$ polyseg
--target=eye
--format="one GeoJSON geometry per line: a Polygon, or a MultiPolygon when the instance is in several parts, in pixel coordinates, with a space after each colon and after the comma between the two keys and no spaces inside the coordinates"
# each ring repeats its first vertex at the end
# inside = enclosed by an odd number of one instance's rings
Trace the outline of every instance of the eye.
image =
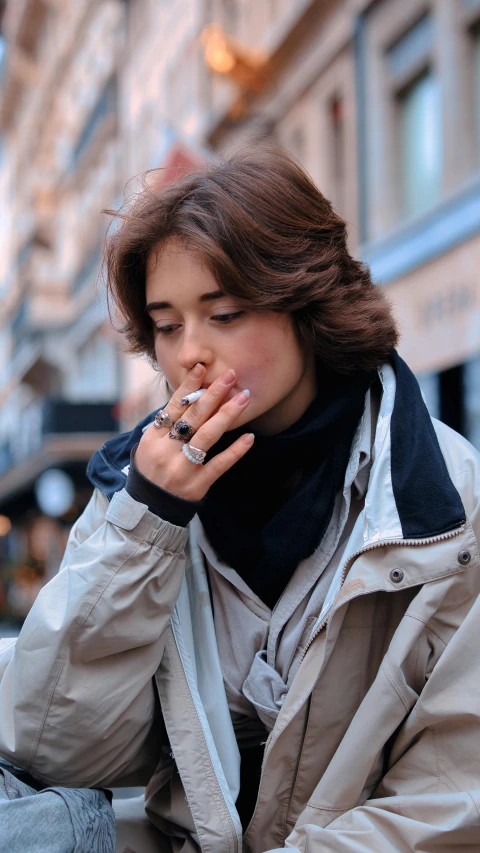
{"type": "Polygon", "coordinates": [[[155,328],[157,333],[167,336],[173,334],[174,331],[179,328],[179,324],[170,324],[172,325],[168,325],[161,327],[156,326],[155,328]]]}
{"type": "Polygon", "coordinates": [[[240,311],[218,315],[213,316],[211,319],[221,323],[227,324],[235,320],[240,318],[244,315],[245,311],[240,311]]]}

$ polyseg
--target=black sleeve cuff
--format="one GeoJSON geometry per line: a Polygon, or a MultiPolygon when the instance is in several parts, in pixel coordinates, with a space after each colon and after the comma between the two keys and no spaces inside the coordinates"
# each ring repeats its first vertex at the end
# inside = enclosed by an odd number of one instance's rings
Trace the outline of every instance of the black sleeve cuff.
{"type": "Polygon", "coordinates": [[[134,463],[134,455],[138,445],[136,445],[131,452],[130,465],[125,487],[127,492],[134,500],[147,505],[150,511],[167,522],[180,527],[186,527],[196,513],[203,505],[205,499],[201,501],[189,501],[166,491],[142,475],[134,463]]]}

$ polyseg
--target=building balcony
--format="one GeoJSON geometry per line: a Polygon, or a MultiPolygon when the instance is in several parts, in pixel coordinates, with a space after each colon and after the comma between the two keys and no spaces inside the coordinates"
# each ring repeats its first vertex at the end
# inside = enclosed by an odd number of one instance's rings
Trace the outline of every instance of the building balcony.
{"type": "Polygon", "coordinates": [[[6,39],[7,45],[0,86],[0,124],[4,129],[12,122],[24,87],[34,85],[38,79],[39,71],[36,56],[38,41],[41,37],[46,17],[48,13],[48,5],[42,0],[17,0],[17,2],[8,4],[2,24],[6,39]]]}
{"type": "Polygon", "coordinates": [[[100,268],[102,258],[102,245],[94,245],[83,261],[73,278],[72,287],[72,292],[75,296],[87,286],[92,284],[96,279],[100,268]]]}
{"type": "Polygon", "coordinates": [[[50,334],[57,332],[72,321],[72,308],[70,296],[64,282],[48,275],[51,263],[44,270],[40,262],[36,263],[38,257],[24,262],[19,278],[21,290],[24,294],[15,311],[10,317],[9,326],[11,345],[8,373],[11,378],[17,381],[22,380],[24,373],[44,355],[46,341],[50,334]]]}
{"type": "Polygon", "coordinates": [[[42,472],[50,468],[60,468],[83,477],[87,461],[96,449],[117,432],[118,426],[113,403],[73,403],[59,398],[45,397],[31,403],[18,415],[14,430],[0,446],[0,505],[5,513],[11,514],[17,504],[30,495],[32,500],[35,481],[42,472]]]}
{"type": "Polygon", "coordinates": [[[114,403],[74,403],[54,398],[46,398],[41,403],[41,428],[42,436],[51,435],[84,433],[110,433],[116,431],[116,420],[113,413],[114,403]]]}
{"type": "Polygon", "coordinates": [[[108,141],[117,134],[118,95],[118,79],[114,73],[106,82],[91,110],[87,116],[71,153],[68,165],[68,170],[71,175],[75,174],[81,167],[96,160],[108,141]]]}
{"type": "Polygon", "coordinates": [[[31,364],[40,357],[42,350],[42,331],[34,324],[32,316],[32,297],[24,297],[10,321],[11,355],[9,375],[20,379],[22,375],[22,370],[28,369],[31,364]]]}

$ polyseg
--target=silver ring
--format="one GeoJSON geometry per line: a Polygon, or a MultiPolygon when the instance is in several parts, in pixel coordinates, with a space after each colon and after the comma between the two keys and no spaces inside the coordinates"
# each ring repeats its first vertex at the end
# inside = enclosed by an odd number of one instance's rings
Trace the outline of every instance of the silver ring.
{"type": "Polygon", "coordinates": [[[186,442],[182,447],[182,451],[187,459],[191,462],[197,465],[202,465],[205,459],[206,455],[206,451],[196,448],[186,442]]]}
{"type": "Polygon", "coordinates": [[[158,411],[153,422],[154,427],[159,429],[164,428],[169,428],[173,426],[173,423],[168,413],[165,409],[161,409],[163,410],[158,411]]]}
{"type": "Polygon", "coordinates": [[[168,434],[170,438],[182,441],[187,442],[192,438],[195,433],[195,431],[192,426],[185,421],[179,418],[173,425],[170,430],[168,434]]]}

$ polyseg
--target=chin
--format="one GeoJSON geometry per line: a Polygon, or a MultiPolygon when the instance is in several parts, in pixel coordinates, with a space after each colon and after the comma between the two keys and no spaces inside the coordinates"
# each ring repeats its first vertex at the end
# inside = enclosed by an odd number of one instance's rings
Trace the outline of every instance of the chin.
{"type": "Polygon", "coordinates": [[[252,421],[252,417],[247,410],[247,412],[242,413],[242,415],[233,423],[231,427],[228,431],[236,430],[243,427],[248,424],[252,421]]]}

